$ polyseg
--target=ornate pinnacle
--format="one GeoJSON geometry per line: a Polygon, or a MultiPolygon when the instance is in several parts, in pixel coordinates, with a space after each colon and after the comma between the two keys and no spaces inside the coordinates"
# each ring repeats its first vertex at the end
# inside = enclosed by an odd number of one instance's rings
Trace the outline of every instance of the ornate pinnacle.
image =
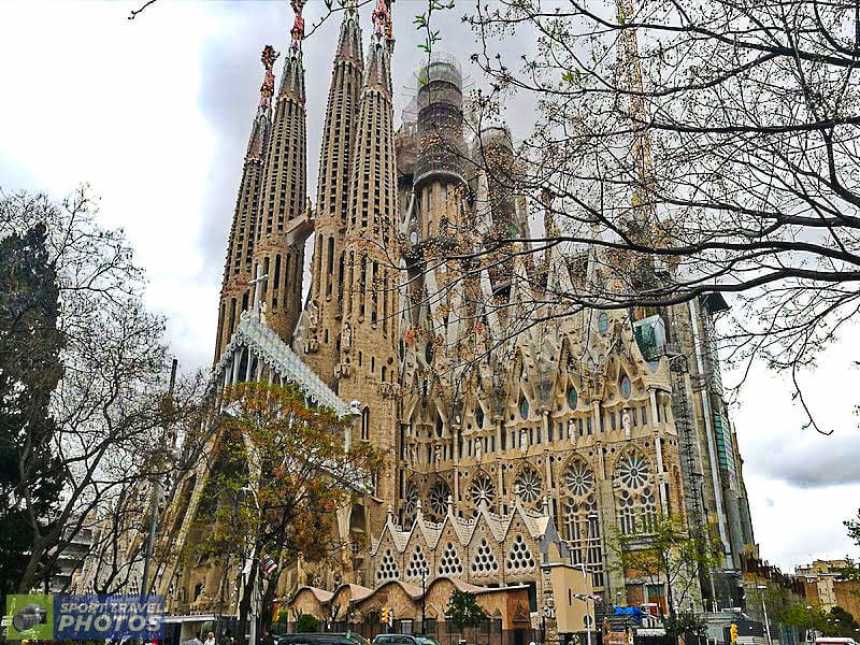
{"type": "Polygon", "coordinates": [[[279,58],[280,53],[275,51],[271,45],[266,45],[262,51],[261,60],[266,71],[265,72],[264,80],[260,90],[261,98],[260,103],[260,107],[266,108],[270,106],[271,98],[274,94],[275,78],[273,71],[274,62],[279,58]]]}
{"type": "Polygon", "coordinates": [[[305,24],[302,12],[306,0],[291,0],[291,5],[295,14],[294,23],[290,33],[292,37],[291,48],[292,52],[299,52],[301,49],[301,43],[304,37],[305,24]]]}
{"type": "Polygon", "coordinates": [[[390,41],[392,38],[392,25],[391,21],[390,8],[388,0],[378,0],[375,8],[372,14],[372,20],[374,27],[374,33],[379,37],[386,36],[390,41]]]}

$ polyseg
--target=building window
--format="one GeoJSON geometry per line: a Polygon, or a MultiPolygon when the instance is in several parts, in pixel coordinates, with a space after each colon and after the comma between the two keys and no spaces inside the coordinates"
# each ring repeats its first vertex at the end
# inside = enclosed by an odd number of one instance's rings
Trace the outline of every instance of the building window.
{"type": "Polygon", "coordinates": [[[370,414],[369,408],[365,407],[362,411],[361,428],[361,440],[369,440],[370,414]]]}

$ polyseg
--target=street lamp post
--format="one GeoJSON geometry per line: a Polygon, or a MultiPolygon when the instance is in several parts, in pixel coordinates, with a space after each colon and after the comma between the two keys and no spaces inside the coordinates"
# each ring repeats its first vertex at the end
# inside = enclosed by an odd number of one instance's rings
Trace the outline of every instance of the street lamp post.
{"type": "Polygon", "coordinates": [[[769,622],[765,600],[763,591],[767,589],[767,586],[763,585],[757,585],[756,588],[760,593],[762,608],[763,609],[764,625],[766,633],[768,645],[773,645],[773,643],[770,631],[769,622]]]}

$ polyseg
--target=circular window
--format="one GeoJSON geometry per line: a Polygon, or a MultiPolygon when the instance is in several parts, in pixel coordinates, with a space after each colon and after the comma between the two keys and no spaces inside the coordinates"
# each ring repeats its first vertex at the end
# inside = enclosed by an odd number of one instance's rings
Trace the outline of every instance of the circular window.
{"type": "Polygon", "coordinates": [[[490,476],[483,472],[479,472],[473,477],[470,488],[470,495],[473,503],[477,508],[482,501],[491,507],[495,499],[495,486],[490,476]]]}
{"type": "Polygon", "coordinates": [[[620,384],[620,389],[621,395],[625,398],[629,398],[631,394],[632,390],[632,385],[628,376],[624,375],[621,379],[620,384]]]}
{"type": "Polygon", "coordinates": [[[605,334],[608,330],[609,324],[609,320],[607,312],[601,312],[598,317],[598,329],[601,334],[605,334]]]}
{"type": "Polygon", "coordinates": [[[576,390],[572,385],[567,392],[567,402],[570,409],[576,409],[578,404],[578,395],[576,390]]]}
{"type": "Polygon", "coordinates": [[[541,497],[542,485],[542,479],[537,470],[530,466],[526,466],[520,472],[515,481],[515,494],[524,502],[532,504],[538,501],[541,497]]]}
{"type": "Polygon", "coordinates": [[[628,453],[620,458],[616,466],[616,480],[628,489],[637,489],[646,485],[648,481],[650,473],[648,464],[642,456],[636,453],[628,453]]]}
{"type": "Polygon", "coordinates": [[[564,483],[571,494],[577,497],[583,497],[592,491],[594,484],[594,474],[584,461],[575,460],[568,465],[563,474],[563,479],[564,483]]]}
{"type": "Polygon", "coordinates": [[[519,404],[519,413],[522,419],[527,419],[529,414],[529,406],[528,401],[524,395],[522,395],[519,404]]]}
{"type": "Polygon", "coordinates": [[[429,491],[429,503],[430,509],[435,519],[439,519],[447,514],[447,507],[448,499],[451,493],[448,484],[442,481],[437,481],[429,491]]]}

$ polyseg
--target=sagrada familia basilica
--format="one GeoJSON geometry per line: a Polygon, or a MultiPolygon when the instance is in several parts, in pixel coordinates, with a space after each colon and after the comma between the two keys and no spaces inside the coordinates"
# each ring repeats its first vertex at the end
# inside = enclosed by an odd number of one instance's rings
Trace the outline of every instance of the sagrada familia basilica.
{"type": "MultiPolygon", "coordinates": [[[[698,581],[689,606],[699,610],[719,594],[754,540],[736,435],[725,406],[715,345],[714,316],[728,304],[716,296],[658,310],[584,310],[563,316],[554,294],[575,291],[580,285],[611,279],[612,266],[597,249],[552,246],[536,259],[515,251],[528,243],[530,221],[538,216],[515,190],[515,155],[510,135],[503,123],[480,129],[472,121],[459,65],[442,57],[425,58],[411,105],[396,128],[391,68],[396,62],[390,3],[380,0],[373,11],[369,46],[365,47],[356,9],[347,3],[334,49],[323,129],[315,203],[308,199],[306,73],[303,61],[301,1],[277,88],[273,68],[279,55],[269,46],[263,52],[265,77],[241,172],[220,296],[213,385],[261,379],[299,384],[313,401],[352,418],[350,441],[370,442],[387,456],[386,468],[369,495],[356,493],[353,504],[338,511],[338,529],[345,542],[367,545],[347,552],[338,571],[292,571],[281,576],[283,598],[310,589],[318,603],[331,603],[346,591],[354,604],[393,583],[408,596],[437,578],[487,592],[512,586],[525,587],[538,606],[552,586],[545,566],[558,559],[588,571],[594,593],[609,603],[665,603],[665,587],[618,567],[609,536],[643,534],[662,516],[680,517],[690,529],[716,537],[722,562],[698,581]],[[465,266],[478,251],[493,259],[490,241],[500,236],[525,240],[483,267],[465,266]],[[313,239],[309,284],[303,284],[306,242],[313,239]]],[[[158,571],[157,591],[166,595],[173,613],[193,614],[223,595],[221,569],[204,562],[167,565],[158,571]]],[[[205,466],[184,480],[167,519],[174,551],[195,536],[195,514],[207,487],[205,466]]],[[[419,57],[399,64],[422,65],[419,57]]]]}

